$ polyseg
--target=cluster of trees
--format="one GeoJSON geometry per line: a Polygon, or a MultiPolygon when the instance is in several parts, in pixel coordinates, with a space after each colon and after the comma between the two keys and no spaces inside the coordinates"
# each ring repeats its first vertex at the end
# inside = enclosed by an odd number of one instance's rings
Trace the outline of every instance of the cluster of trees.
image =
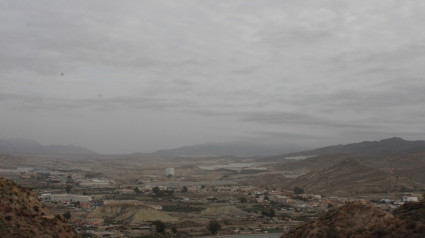
{"type": "Polygon", "coordinates": [[[240,199],[240,203],[247,203],[248,202],[246,198],[245,197],[241,197],[240,199]]]}
{"type": "Polygon", "coordinates": [[[275,216],[275,213],[273,208],[272,208],[265,210],[261,211],[261,214],[264,216],[270,217],[270,218],[275,216]]]}
{"type": "Polygon", "coordinates": [[[216,233],[222,229],[221,225],[218,221],[214,220],[212,221],[210,221],[207,227],[208,230],[213,234],[218,234],[216,233]]]}
{"type": "Polygon", "coordinates": [[[294,193],[297,194],[304,194],[304,189],[300,187],[295,187],[294,189],[294,193]]]}
{"type": "Polygon", "coordinates": [[[165,231],[166,227],[166,226],[162,221],[158,220],[157,220],[153,222],[152,221],[152,225],[155,225],[155,231],[159,233],[163,233],[165,231]]]}
{"type": "Polygon", "coordinates": [[[152,188],[152,192],[154,193],[154,196],[158,197],[173,196],[174,190],[160,190],[160,188],[156,186],[152,188]]]}

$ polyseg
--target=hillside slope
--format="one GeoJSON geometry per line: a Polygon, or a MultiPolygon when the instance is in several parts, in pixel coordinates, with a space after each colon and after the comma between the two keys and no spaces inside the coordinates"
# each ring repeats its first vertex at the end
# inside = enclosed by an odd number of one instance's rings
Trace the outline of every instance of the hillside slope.
{"type": "Polygon", "coordinates": [[[18,185],[11,181],[1,178],[0,179],[0,237],[18,237],[23,238],[28,237],[43,237],[47,238],[54,237],[75,238],[80,236],[67,224],[62,216],[55,216],[37,200],[37,195],[33,192],[18,185]]]}
{"type": "Polygon", "coordinates": [[[399,191],[403,188],[412,189],[416,189],[423,188],[424,184],[413,181],[407,178],[398,176],[393,173],[378,169],[366,166],[358,161],[353,159],[345,159],[337,164],[328,168],[318,171],[314,171],[298,177],[294,180],[285,184],[286,188],[300,187],[304,188],[307,193],[315,193],[327,195],[335,195],[344,196],[357,193],[368,192],[376,192],[399,191]]]}

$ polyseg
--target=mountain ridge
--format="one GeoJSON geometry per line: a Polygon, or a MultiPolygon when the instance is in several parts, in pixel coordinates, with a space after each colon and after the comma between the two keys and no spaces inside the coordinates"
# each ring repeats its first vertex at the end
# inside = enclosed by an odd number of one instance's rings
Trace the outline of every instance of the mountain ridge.
{"type": "Polygon", "coordinates": [[[303,151],[275,156],[267,158],[265,159],[270,160],[279,160],[284,159],[289,157],[302,156],[315,156],[335,154],[360,154],[367,157],[380,157],[384,156],[397,155],[403,153],[412,153],[421,151],[425,151],[425,141],[423,140],[408,141],[398,137],[393,137],[391,138],[384,139],[377,141],[364,141],[356,143],[345,144],[335,145],[317,148],[312,150],[303,151]]]}
{"type": "Polygon", "coordinates": [[[0,154],[25,155],[76,155],[80,156],[85,155],[96,155],[99,154],[87,148],[71,145],[73,144],[67,145],[43,145],[33,140],[27,139],[0,139],[0,154]]]}

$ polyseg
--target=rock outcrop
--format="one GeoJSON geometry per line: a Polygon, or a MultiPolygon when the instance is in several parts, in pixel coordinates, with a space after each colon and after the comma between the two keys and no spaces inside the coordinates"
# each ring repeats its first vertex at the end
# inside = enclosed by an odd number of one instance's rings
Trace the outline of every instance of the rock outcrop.
{"type": "Polygon", "coordinates": [[[6,179],[0,178],[0,237],[17,237],[21,238],[32,237],[39,237],[48,238],[52,237],[75,238],[80,237],[66,222],[62,216],[55,216],[39,202],[35,193],[6,179]]]}

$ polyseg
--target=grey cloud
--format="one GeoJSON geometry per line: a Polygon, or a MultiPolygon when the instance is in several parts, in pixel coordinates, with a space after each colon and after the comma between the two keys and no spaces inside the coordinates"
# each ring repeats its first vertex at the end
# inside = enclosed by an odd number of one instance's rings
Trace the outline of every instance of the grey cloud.
{"type": "MultiPolygon", "coordinates": [[[[105,125],[112,134],[124,134],[131,139],[132,148],[124,149],[136,151],[145,144],[152,148],[163,148],[180,145],[183,137],[186,144],[226,139],[259,138],[263,141],[287,143],[289,137],[307,144],[314,144],[316,138],[331,143],[345,140],[352,142],[394,134],[419,138],[425,135],[415,131],[423,125],[425,96],[424,66],[424,25],[419,23],[424,21],[425,2],[419,0],[405,1],[346,1],[326,0],[290,1],[266,0],[261,2],[241,0],[219,1],[81,1],[64,2],[47,0],[40,2],[19,0],[0,2],[0,109],[8,118],[0,129],[5,136],[16,137],[19,130],[36,140],[39,136],[46,143],[62,138],[63,144],[69,138],[79,141],[88,130],[106,134],[105,125]],[[45,121],[46,116],[64,128],[72,124],[72,129],[63,129],[62,137],[52,130],[48,133],[36,133],[43,126],[48,132],[50,124],[45,121]],[[104,116],[115,118],[120,125],[93,123],[104,116]],[[140,136],[144,131],[149,131],[150,138],[158,138],[155,143],[140,136]],[[78,129],[91,124],[92,128],[78,129]],[[78,117],[83,111],[86,117],[78,117]]],[[[100,148],[119,149],[119,143],[105,140],[98,135],[99,142],[89,142],[100,148]]]]}
{"type": "Polygon", "coordinates": [[[314,126],[318,127],[323,126],[333,128],[365,128],[365,125],[361,125],[351,124],[350,122],[344,123],[337,120],[333,120],[322,118],[315,116],[307,114],[295,112],[277,112],[273,113],[252,113],[245,116],[243,120],[264,123],[274,124],[295,125],[303,125],[314,126]]]}

